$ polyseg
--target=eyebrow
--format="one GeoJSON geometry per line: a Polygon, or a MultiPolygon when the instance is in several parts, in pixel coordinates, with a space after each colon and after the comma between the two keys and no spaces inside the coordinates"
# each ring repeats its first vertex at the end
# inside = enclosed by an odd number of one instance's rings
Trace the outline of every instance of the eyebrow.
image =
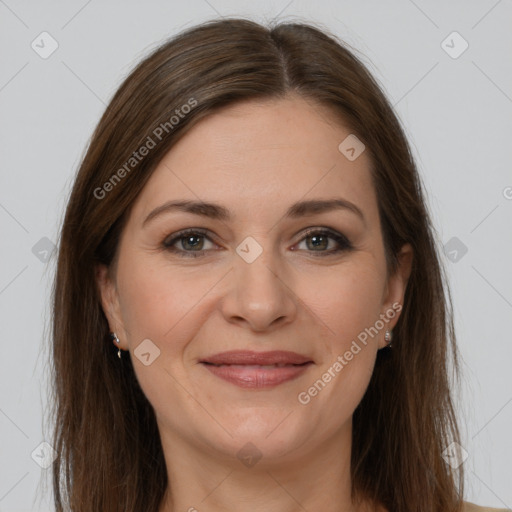
{"type": "MultiPolygon", "coordinates": [[[[165,203],[151,211],[142,223],[142,227],[160,215],[174,211],[178,211],[188,213],[226,222],[231,220],[232,216],[229,210],[223,206],[215,203],[199,201],[183,200],[173,200],[165,203]]],[[[289,218],[293,219],[316,214],[324,213],[329,211],[342,210],[349,211],[360,217],[364,224],[367,224],[364,215],[360,208],[353,203],[345,199],[339,198],[332,199],[315,199],[296,202],[289,207],[283,218],[289,218]]]]}

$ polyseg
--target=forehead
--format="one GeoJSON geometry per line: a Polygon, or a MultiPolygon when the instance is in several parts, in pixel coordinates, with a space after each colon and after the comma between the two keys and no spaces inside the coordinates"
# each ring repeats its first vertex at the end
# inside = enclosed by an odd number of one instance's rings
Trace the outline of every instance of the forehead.
{"type": "Polygon", "coordinates": [[[364,151],[352,162],[338,147],[353,136],[350,129],[342,124],[327,108],[297,96],[284,99],[259,101],[246,101],[229,106],[210,115],[197,123],[164,157],[142,191],[134,207],[134,215],[140,216],[162,203],[171,199],[207,200],[226,204],[230,209],[248,212],[267,207],[273,211],[279,205],[285,206],[300,199],[341,196],[359,205],[370,216],[376,213],[376,199],[371,180],[369,155],[364,151]]]}

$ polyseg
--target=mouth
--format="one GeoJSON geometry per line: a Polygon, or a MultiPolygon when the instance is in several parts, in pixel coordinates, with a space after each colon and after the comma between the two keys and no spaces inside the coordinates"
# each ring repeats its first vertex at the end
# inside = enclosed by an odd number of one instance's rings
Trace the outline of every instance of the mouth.
{"type": "Polygon", "coordinates": [[[272,387],[294,379],[303,374],[309,367],[313,365],[314,361],[307,357],[293,352],[283,351],[262,352],[242,351],[231,351],[214,355],[199,361],[206,369],[219,378],[243,388],[251,388],[255,389],[272,387]]]}

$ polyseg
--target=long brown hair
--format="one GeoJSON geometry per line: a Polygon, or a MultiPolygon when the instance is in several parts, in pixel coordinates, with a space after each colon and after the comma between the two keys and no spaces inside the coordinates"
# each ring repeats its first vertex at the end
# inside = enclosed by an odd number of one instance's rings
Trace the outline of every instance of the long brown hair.
{"type": "Polygon", "coordinates": [[[352,494],[380,503],[393,512],[444,512],[460,510],[463,492],[462,466],[455,472],[444,460],[441,453],[452,441],[460,442],[449,377],[450,368],[454,369],[459,383],[459,365],[448,285],[420,179],[405,134],[388,100],[355,51],[324,28],[305,23],[282,23],[267,27],[245,19],[230,18],[207,22],[182,32],[164,43],[137,65],[115,93],[93,134],[72,188],[61,232],[53,297],[52,335],[53,445],[59,455],[53,466],[53,486],[56,511],[95,512],[157,512],[167,488],[167,474],[154,412],[139,386],[129,356],[119,360],[108,336],[109,327],[102,309],[95,277],[96,264],[115,264],[119,237],[131,206],[164,154],[193,126],[210,113],[239,100],[284,98],[290,92],[329,109],[364,143],[372,161],[371,172],[377,196],[389,274],[397,270],[397,254],[404,243],[411,243],[415,255],[401,315],[394,331],[393,348],[379,351],[371,382],[353,417],[352,494]],[[140,148],[152,146],[143,158],[140,148]]]}

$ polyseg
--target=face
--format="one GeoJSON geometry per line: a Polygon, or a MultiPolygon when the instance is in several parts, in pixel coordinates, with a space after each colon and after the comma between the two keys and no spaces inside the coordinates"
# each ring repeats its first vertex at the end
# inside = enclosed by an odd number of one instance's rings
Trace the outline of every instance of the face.
{"type": "Polygon", "coordinates": [[[104,307],[111,329],[119,335],[121,348],[129,351],[139,383],[155,411],[163,443],[178,444],[222,457],[232,457],[249,442],[264,455],[262,461],[300,457],[340,440],[350,429],[352,414],[364,395],[374,367],[377,350],[385,346],[384,336],[398,321],[411,262],[411,249],[405,245],[400,256],[401,266],[396,274],[388,276],[376,196],[371,180],[369,157],[365,151],[351,161],[337,148],[352,132],[334,120],[328,111],[294,96],[283,100],[237,103],[201,121],[172,148],[156,169],[135,202],[120,241],[117,264],[111,280],[102,266],[97,273],[104,307]]]}

